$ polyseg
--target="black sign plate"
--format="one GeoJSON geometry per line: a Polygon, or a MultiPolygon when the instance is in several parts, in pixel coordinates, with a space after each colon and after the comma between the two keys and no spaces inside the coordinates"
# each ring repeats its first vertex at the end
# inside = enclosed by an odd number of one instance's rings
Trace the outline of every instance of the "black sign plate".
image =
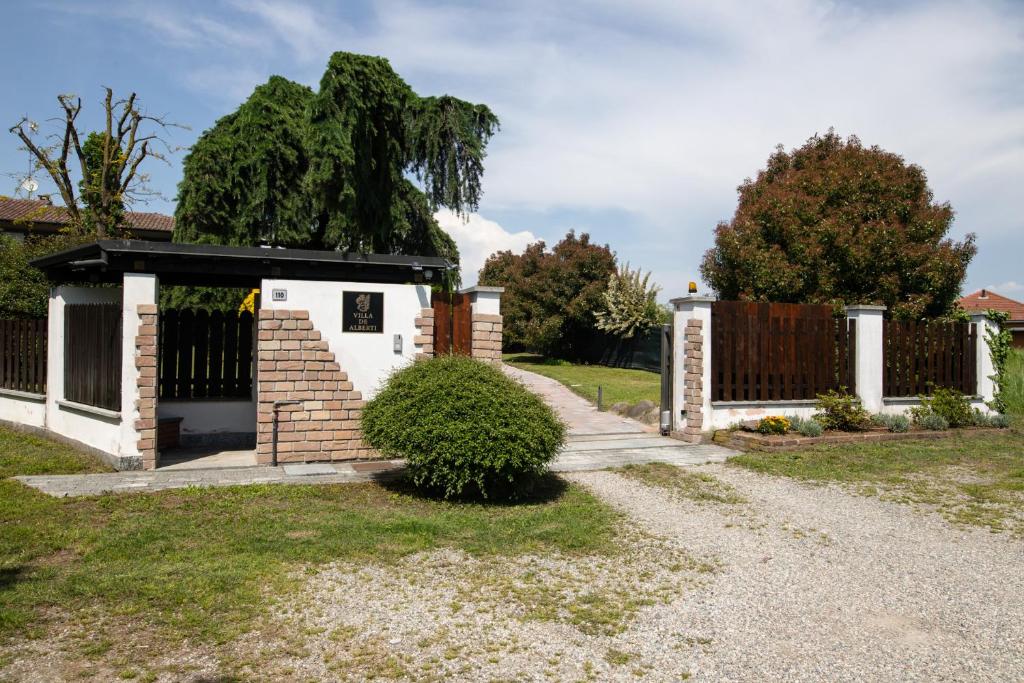
{"type": "Polygon", "coordinates": [[[342,332],[375,333],[383,333],[383,319],[384,297],[383,292],[356,292],[344,291],[343,295],[342,332]]]}

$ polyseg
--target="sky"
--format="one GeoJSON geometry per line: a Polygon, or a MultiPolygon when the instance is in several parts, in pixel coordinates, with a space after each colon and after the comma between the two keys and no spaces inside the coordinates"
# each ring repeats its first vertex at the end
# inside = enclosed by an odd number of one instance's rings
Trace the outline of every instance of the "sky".
{"type": "MultiPolygon", "coordinates": [[[[622,261],[652,272],[664,299],[684,295],[719,222],[732,217],[738,184],[757,173],[778,144],[790,150],[829,128],[896,153],[924,168],[937,201],[948,201],[957,213],[951,236],[977,233],[979,252],[968,272],[964,293],[984,287],[1024,299],[1024,215],[1019,202],[1024,174],[1024,1],[976,0],[961,2],[815,2],[796,0],[686,2],[682,0],[451,2],[441,0],[364,2],[269,0],[5,2],[4,87],[0,116],[5,129],[25,115],[43,125],[58,112],[56,94],[76,93],[84,99],[83,125],[97,125],[104,85],[121,94],[136,91],[146,110],[188,127],[170,130],[168,164],[150,163],[151,186],[164,195],[134,209],[172,213],[185,149],[218,118],[232,111],[274,73],[316,87],[332,51],[383,55],[420,96],[446,94],[489,105],[502,121],[489,146],[480,210],[467,220],[442,211],[437,218],[460,246],[467,285],[487,255],[498,249],[519,249],[541,238],[550,246],[573,229],[610,246],[622,261]]],[[[29,163],[13,135],[0,140],[0,194],[13,194],[29,163]]]]}

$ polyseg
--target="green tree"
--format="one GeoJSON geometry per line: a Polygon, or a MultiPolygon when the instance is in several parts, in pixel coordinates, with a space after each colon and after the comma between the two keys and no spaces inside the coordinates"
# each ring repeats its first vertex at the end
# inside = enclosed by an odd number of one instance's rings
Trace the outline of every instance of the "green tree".
{"type": "Polygon", "coordinates": [[[825,135],[811,137],[805,145],[787,154],[780,146],[754,181],[748,179],[738,188],[739,203],[732,221],[717,225],[714,247],[704,254],[701,274],[721,298],[803,303],[886,304],[896,318],[946,315],[954,308],[966,270],[976,251],[973,233],[957,243],[947,237],[955,213],[948,203],[935,203],[923,169],[877,147],[864,147],[855,136],[844,140],[831,130],[825,135]]]}
{"type": "Polygon", "coordinates": [[[595,311],[603,307],[603,297],[609,278],[615,271],[615,256],[607,245],[601,246],[592,243],[585,232],[578,237],[572,231],[549,252],[543,241],[528,246],[521,256],[505,250],[489,257],[480,272],[479,281],[481,285],[505,287],[502,302],[504,321],[504,341],[507,348],[533,351],[547,356],[571,359],[580,357],[598,332],[595,311]]]}
{"type": "Polygon", "coordinates": [[[656,298],[661,288],[654,284],[648,285],[651,273],[643,274],[640,269],[631,270],[628,263],[609,275],[607,287],[603,295],[603,308],[595,311],[597,328],[621,339],[629,339],[661,323],[663,317],[663,310],[658,304],[656,298]]]}
{"type": "Polygon", "coordinates": [[[0,235],[0,318],[29,318],[47,316],[50,284],[42,272],[28,264],[32,260],[82,243],[90,239],[77,233],[63,233],[63,234],[40,236],[28,234],[23,242],[8,235],[0,235]]]}
{"type": "Polygon", "coordinates": [[[380,253],[438,255],[457,260],[457,249],[432,216],[440,205],[465,213],[478,207],[486,144],[499,122],[487,107],[449,97],[421,98],[380,58],[339,52],[332,55],[317,92],[277,76],[257,88],[238,110],[224,117],[201,136],[184,160],[184,176],[179,188],[174,240],[236,245],[268,245],[380,253]],[[409,176],[417,176],[424,190],[410,182],[409,176]]]}

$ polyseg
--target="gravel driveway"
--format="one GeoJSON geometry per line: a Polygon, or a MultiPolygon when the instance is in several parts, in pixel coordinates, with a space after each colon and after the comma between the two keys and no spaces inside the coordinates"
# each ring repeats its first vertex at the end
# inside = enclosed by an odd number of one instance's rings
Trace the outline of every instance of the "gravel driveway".
{"type": "Polygon", "coordinates": [[[392,569],[335,565],[309,580],[302,600],[277,613],[285,632],[307,634],[293,640],[291,657],[273,662],[277,670],[312,679],[408,678],[412,680],[821,681],[1024,681],[1024,544],[1005,535],[950,526],[940,516],[822,486],[811,486],[720,465],[698,467],[731,487],[746,503],[698,502],[608,471],[568,475],[626,514],[626,525],[638,532],[623,541],[627,552],[615,560],[527,558],[483,561],[448,552],[421,554],[392,569]]]}
{"type": "Polygon", "coordinates": [[[744,506],[698,505],[604,471],[573,476],[654,533],[675,541],[693,553],[716,556],[724,567],[714,580],[663,609],[652,610],[643,620],[661,624],[660,634],[679,627],[709,643],[707,647],[685,653],[695,680],[897,680],[1024,681],[1024,544],[991,532],[949,526],[938,515],[915,512],[911,507],[848,494],[837,487],[815,487],[718,465],[701,468],[735,487],[750,502],[744,506]]]}

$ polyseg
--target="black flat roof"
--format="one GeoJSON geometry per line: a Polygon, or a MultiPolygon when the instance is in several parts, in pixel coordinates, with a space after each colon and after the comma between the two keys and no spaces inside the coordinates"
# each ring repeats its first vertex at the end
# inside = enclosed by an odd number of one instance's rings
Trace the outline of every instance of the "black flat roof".
{"type": "Polygon", "coordinates": [[[390,283],[440,283],[442,272],[456,268],[454,264],[441,257],[360,254],[313,250],[171,243],[136,240],[104,240],[72,248],[33,260],[31,264],[43,271],[51,282],[120,282],[123,273],[145,273],[157,275],[162,284],[176,285],[236,287],[259,287],[262,278],[390,283]]]}

